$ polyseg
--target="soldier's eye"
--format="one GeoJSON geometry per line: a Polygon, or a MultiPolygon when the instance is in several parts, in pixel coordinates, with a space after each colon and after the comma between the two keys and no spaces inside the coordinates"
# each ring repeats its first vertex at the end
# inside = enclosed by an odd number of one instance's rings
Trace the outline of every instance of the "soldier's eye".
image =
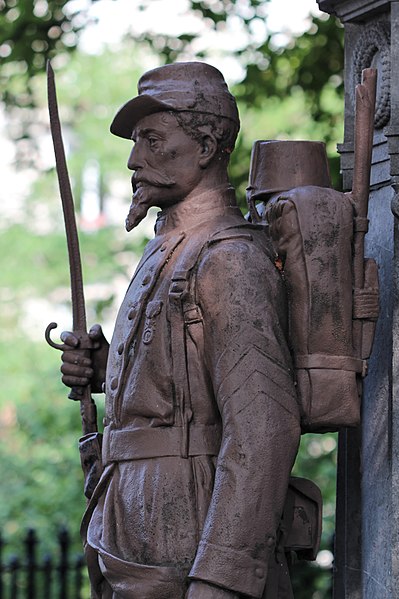
{"type": "Polygon", "coordinates": [[[159,140],[157,138],[153,137],[149,137],[148,140],[149,144],[151,148],[156,147],[157,143],[159,140]]]}

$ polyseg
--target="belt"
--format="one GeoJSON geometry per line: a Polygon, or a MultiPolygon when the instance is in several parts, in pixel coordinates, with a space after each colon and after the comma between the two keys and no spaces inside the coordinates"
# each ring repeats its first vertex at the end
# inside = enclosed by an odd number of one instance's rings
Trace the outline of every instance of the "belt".
{"type": "MultiPolygon", "coordinates": [[[[115,430],[105,426],[102,449],[102,456],[104,465],[112,462],[129,461],[151,458],[182,455],[182,428],[177,426],[152,427],[124,430],[115,430]]],[[[188,456],[209,455],[217,456],[219,452],[221,437],[221,431],[219,423],[211,425],[189,425],[189,437],[188,456]]]]}
{"type": "Polygon", "coordinates": [[[317,369],[340,370],[362,373],[365,365],[365,361],[351,356],[339,356],[327,354],[310,354],[308,355],[299,355],[295,356],[295,367],[298,369],[317,369]]]}

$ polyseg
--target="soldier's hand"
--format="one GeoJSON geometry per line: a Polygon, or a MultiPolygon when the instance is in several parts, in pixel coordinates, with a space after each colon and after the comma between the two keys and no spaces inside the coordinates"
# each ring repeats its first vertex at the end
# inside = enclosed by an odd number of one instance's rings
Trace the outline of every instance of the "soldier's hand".
{"type": "Polygon", "coordinates": [[[68,348],[62,354],[61,358],[63,363],[61,367],[62,377],[62,381],[67,387],[84,386],[91,385],[91,389],[93,393],[98,393],[102,391],[102,385],[105,380],[106,364],[108,355],[109,345],[103,334],[101,326],[97,324],[90,329],[88,335],[93,344],[93,349],[88,350],[79,348],[79,340],[73,332],[65,331],[61,334],[61,339],[68,348]]]}
{"type": "Polygon", "coordinates": [[[232,591],[227,590],[217,586],[200,581],[192,581],[190,585],[185,599],[239,599],[239,595],[232,591]]]}

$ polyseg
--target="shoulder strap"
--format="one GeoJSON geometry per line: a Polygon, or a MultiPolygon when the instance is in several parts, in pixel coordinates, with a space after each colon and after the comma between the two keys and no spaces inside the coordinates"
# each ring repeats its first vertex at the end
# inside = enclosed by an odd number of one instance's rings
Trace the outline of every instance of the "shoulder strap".
{"type": "Polygon", "coordinates": [[[199,312],[199,307],[194,303],[190,291],[190,281],[191,273],[207,241],[198,237],[194,237],[187,242],[182,254],[179,258],[171,279],[169,294],[171,338],[172,365],[175,396],[175,425],[181,427],[181,457],[188,458],[189,454],[189,424],[193,416],[191,406],[187,368],[186,324],[186,317],[199,321],[202,330],[202,318],[199,312]]]}
{"type": "Polygon", "coordinates": [[[181,427],[181,457],[187,458],[189,454],[189,424],[193,416],[191,406],[187,364],[187,350],[186,335],[190,334],[201,354],[204,345],[203,334],[203,320],[200,307],[196,301],[196,269],[202,252],[208,247],[216,243],[239,238],[253,240],[248,224],[244,223],[243,225],[226,227],[205,237],[197,234],[192,236],[187,242],[178,260],[171,278],[169,295],[171,334],[172,366],[176,406],[176,420],[175,425],[181,427]]]}

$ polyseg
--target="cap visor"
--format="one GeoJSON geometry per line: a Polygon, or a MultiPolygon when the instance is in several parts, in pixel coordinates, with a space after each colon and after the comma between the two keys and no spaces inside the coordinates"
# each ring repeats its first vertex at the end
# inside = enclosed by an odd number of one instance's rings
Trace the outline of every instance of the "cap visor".
{"type": "Polygon", "coordinates": [[[165,103],[155,99],[151,96],[143,94],[132,99],[122,106],[116,114],[111,124],[110,129],[111,133],[122,138],[131,139],[133,130],[137,123],[144,117],[154,113],[166,110],[173,110],[173,107],[165,103]]]}

